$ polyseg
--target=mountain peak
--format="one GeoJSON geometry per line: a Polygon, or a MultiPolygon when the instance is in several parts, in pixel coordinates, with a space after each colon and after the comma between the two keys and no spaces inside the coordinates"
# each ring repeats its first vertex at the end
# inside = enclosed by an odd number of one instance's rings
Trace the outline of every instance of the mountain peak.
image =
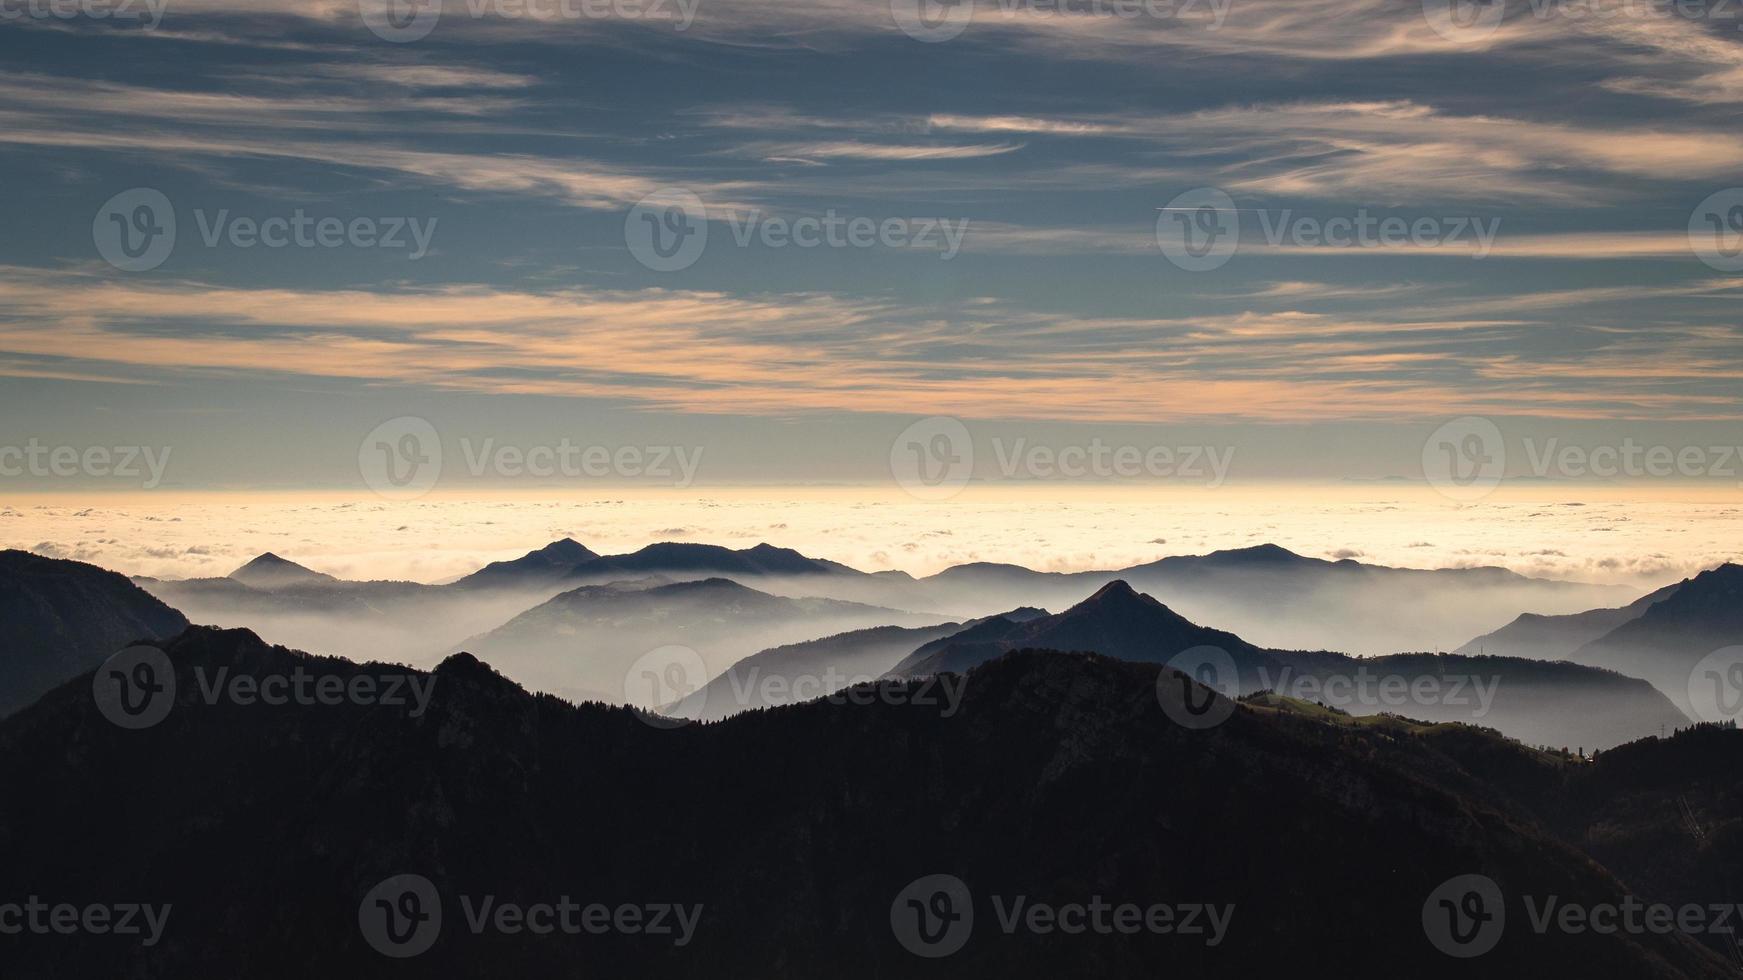
{"type": "Polygon", "coordinates": [[[1244,548],[1222,550],[1212,553],[1209,557],[1220,558],[1225,560],[1252,563],[1281,563],[1307,560],[1302,556],[1274,543],[1266,543],[1244,548]]]}
{"type": "Polygon", "coordinates": [[[598,555],[570,537],[565,537],[515,559],[493,562],[455,582],[462,587],[490,587],[497,588],[536,585],[572,573],[575,569],[598,559],[598,555]]]}
{"type": "Polygon", "coordinates": [[[1124,580],[1116,579],[1100,587],[1094,594],[1058,614],[1042,616],[1018,623],[999,617],[920,647],[890,671],[895,676],[922,676],[948,672],[960,673],[1005,653],[1024,648],[1063,651],[1085,651],[1125,660],[1159,663],[1190,647],[1216,646],[1247,666],[1262,662],[1267,654],[1233,634],[1197,625],[1148,594],[1139,592],[1124,580]]]}
{"type": "Polygon", "coordinates": [[[1116,579],[1103,586],[1078,605],[1143,598],[1142,594],[1138,592],[1128,583],[1122,579],[1116,579]]]}
{"type": "Polygon", "coordinates": [[[574,562],[585,561],[598,555],[571,537],[564,537],[532,553],[554,559],[574,562]]]}
{"type": "Polygon", "coordinates": [[[230,573],[228,577],[249,586],[269,588],[298,584],[333,582],[337,580],[332,576],[316,572],[295,562],[283,558],[272,552],[265,552],[230,573]]]}

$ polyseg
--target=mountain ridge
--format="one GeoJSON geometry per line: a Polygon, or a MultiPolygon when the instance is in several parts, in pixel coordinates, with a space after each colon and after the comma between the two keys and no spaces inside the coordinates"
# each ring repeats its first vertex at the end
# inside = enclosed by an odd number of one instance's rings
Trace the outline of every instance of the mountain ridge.
{"type": "MultiPolygon", "coordinates": [[[[31,974],[293,977],[379,975],[385,962],[358,930],[359,907],[374,885],[395,874],[427,875],[450,920],[416,968],[421,976],[554,975],[579,963],[615,976],[907,976],[930,970],[891,938],[890,904],[911,881],[945,871],[968,883],[978,897],[1022,894],[1036,901],[1210,901],[1234,907],[1227,941],[1214,947],[1169,937],[1105,935],[1063,944],[1039,933],[982,928],[947,964],[953,977],[1127,975],[1163,961],[1192,976],[1250,976],[1276,964],[1275,950],[1307,948],[1362,922],[1362,940],[1340,952],[1339,969],[1352,975],[1462,976],[1468,964],[1446,958],[1423,938],[1420,908],[1443,880],[1482,872],[1514,896],[1552,889],[1569,904],[1622,903],[1630,892],[1463,760],[1507,756],[1544,807],[1562,806],[1552,765],[1471,728],[1369,731],[1235,705],[1226,723],[1207,733],[1174,725],[1156,702],[1162,668],[1097,657],[1016,652],[969,675],[959,712],[948,717],[912,698],[916,684],[881,683],[882,698],[772,708],[713,724],[654,729],[630,711],[530,694],[472,655],[449,657],[436,676],[426,714],[377,705],[202,705],[191,673],[197,665],[262,677],[298,669],[343,678],[390,669],[270,647],[248,632],[193,628],[161,646],[180,678],[175,710],[146,732],[121,731],[99,715],[78,678],[0,726],[0,781],[32,792],[0,796],[0,848],[16,856],[10,873],[35,887],[65,880],[68,849],[84,854],[78,885],[88,893],[140,895],[173,906],[170,940],[148,951],[112,943],[24,944],[11,965],[31,974]],[[577,943],[464,929],[455,896],[486,893],[522,903],[573,893],[578,901],[687,901],[703,907],[693,942],[681,947],[607,935],[577,943]]],[[[1507,932],[1482,965],[1495,975],[1541,975],[1548,969],[1607,976],[1724,977],[1724,961],[1683,936],[1507,932]]]]}

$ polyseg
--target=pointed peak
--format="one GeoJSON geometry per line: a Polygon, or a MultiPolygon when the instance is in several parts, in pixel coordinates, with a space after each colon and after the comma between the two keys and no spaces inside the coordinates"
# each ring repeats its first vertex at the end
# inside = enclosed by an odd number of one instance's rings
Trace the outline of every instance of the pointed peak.
{"type": "Polygon", "coordinates": [[[1116,579],[1103,586],[1088,598],[1085,602],[1104,601],[1115,599],[1136,598],[1142,595],[1123,579],[1116,579]]]}
{"type": "Polygon", "coordinates": [[[532,553],[567,560],[583,560],[597,556],[594,552],[571,537],[564,537],[547,545],[532,553]]]}
{"type": "Polygon", "coordinates": [[[331,576],[316,572],[295,562],[283,558],[272,552],[265,552],[231,572],[228,577],[248,585],[269,587],[310,582],[331,582],[336,580],[331,576]]]}
{"type": "Polygon", "coordinates": [[[1098,618],[1138,616],[1149,617],[1159,614],[1184,621],[1177,613],[1151,595],[1138,591],[1124,580],[1116,579],[1103,586],[1092,595],[1059,614],[1059,618],[1090,616],[1098,618]]]}

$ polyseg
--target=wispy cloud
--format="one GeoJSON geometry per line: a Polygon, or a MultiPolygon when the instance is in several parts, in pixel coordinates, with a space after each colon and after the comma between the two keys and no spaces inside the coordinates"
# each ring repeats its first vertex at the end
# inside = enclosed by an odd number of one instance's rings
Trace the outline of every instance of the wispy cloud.
{"type": "Polygon", "coordinates": [[[611,398],[670,411],[762,415],[903,410],[986,417],[1111,421],[1398,418],[1500,410],[1566,417],[1735,418],[1736,400],[1714,386],[1743,372],[1736,332],[1674,326],[1587,335],[1586,347],[1532,360],[1510,352],[1533,323],[1516,318],[1400,320],[1288,311],[1170,319],[1120,319],[1044,314],[985,301],[928,309],[821,294],[753,296],[670,290],[528,292],[476,286],[396,291],[245,289],[186,282],[144,283],[9,268],[0,275],[0,349],[8,365],[100,376],[136,376],[139,370],[317,377],[449,389],[611,398]],[[198,331],[164,329],[165,324],[204,324],[198,331]]]}
{"type": "Polygon", "coordinates": [[[898,162],[915,162],[974,159],[1009,154],[1021,149],[1023,144],[977,144],[963,145],[909,144],[905,145],[856,141],[831,141],[827,142],[792,143],[768,142],[747,144],[735,150],[739,154],[771,159],[832,160],[856,160],[898,162]]]}

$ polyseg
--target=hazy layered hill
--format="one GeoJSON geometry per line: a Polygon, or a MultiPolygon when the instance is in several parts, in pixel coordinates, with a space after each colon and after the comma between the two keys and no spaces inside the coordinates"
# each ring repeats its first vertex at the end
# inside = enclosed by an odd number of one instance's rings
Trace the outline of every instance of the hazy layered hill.
{"type": "Polygon", "coordinates": [[[1623,607],[1590,610],[1569,615],[1553,616],[1525,613],[1502,629],[1475,638],[1453,652],[1464,654],[1488,654],[1550,660],[1563,659],[1580,647],[1605,635],[1623,624],[1638,618],[1652,605],[1674,594],[1682,583],[1676,583],[1653,592],[1623,607]]]}
{"type": "Polygon", "coordinates": [[[625,682],[632,665],[650,652],[675,645],[699,654],[702,676],[685,675],[665,696],[639,705],[654,709],[688,693],[747,656],[772,646],[877,626],[921,627],[940,623],[939,617],[829,599],[774,596],[726,579],[714,578],[648,587],[582,586],[561,594],[456,647],[490,660],[527,687],[580,699],[625,700],[625,682]]]}
{"type": "Polygon", "coordinates": [[[718,720],[743,711],[812,700],[883,676],[918,645],[990,624],[1015,624],[1046,615],[1045,610],[1018,609],[979,621],[908,628],[892,626],[875,627],[767,649],[739,661],[713,679],[702,690],[666,706],[666,713],[693,720],[718,720]]]}
{"type": "Polygon", "coordinates": [[[880,678],[917,644],[959,631],[963,624],[951,622],[927,627],[879,626],[766,649],[744,658],[713,678],[700,690],[662,707],[665,713],[692,720],[717,721],[743,711],[806,701],[834,693],[854,683],[862,683],[880,678]]]}
{"type": "Polygon", "coordinates": [[[836,583],[820,589],[822,594],[889,594],[889,577],[871,575],[765,544],[740,550],[701,544],[655,544],[629,555],[602,556],[568,537],[510,560],[493,563],[445,586],[395,581],[348,581],[320,573],[272,553],[261,555],[225,577],[183,580],[135,579],[143,587],[204,623],[253,629],[276,642],[360,658],[385,656],[430,666],[463,639],[491,629],[561,593],[585,584],[620,584],[627,581],[664,583],[726,577],[781,594],[810,595],[803,587],[824,582],[836,583]],[[840,583],[857,580],[863,589],[840,583]]]}
{"type": "Polygon", "coordinates": [[[348,582],[331,578],[276,556],[263,556],[229,577],[175,582],[140,579],[140,584],[198,621],[257,629],[270,639],[353,656],[392,656],[427,665],[462,641],[573,587],[646,579],[683,581],[723,577],[775,596],[829,598],[931,614],[939,621],[978,619],[1017,607],[1064,608],[1112,581],[1125,580],[1196,622],[1214,623],[1265,647],[1331,648],[1366,654],[1437,648],[1470,636],[1473,625],[1498,627],[1524,612],[1554,614],[1580,611],[1626,599],[1614,589],[1531,579],[1498,569],[1413,570],[1307,558],[1272,545],[1165,559],[1120,571],[1045,573],[1015,566],[970,564],[918,580],[899,572],[868,573],[767,544],[736,550],[708,544],[658,543],[626,555],[599,555],[578,541],[563,539],[440,587],[403,582],[348,582]]]}
{"type": "Polygon", "coordinates": [[[1302,969],[1303,956],[1334,949],[1340,975],[1468,977],[1472,964],[1444,956],[1425,940],[1421,912],[1430,893],[1453,875],[1488,874],[1508,896],[1508,929],[1480,965],[1487,976],[1721,977],[1725,962],[1681,935],[1535,934],[1523,925],[1522,895],[1556,894],[1570,904],[1623,903],[1624,886],[1460,760],[1505,758],[1552,794],[1556,770],[1481,732],[1361,728],[1241,706],[1215,730],[1191,731],[1169,721],[1157,703],[1158,667],[1089,657],[1017,653],[974,671],[954,717],[900,698],[908,685],[887,685],[870,705],[814,703],[669,730],[648,726],[631,712],[529,695],[467,655],[439,667],[427,714],[362,704],[261,706],[199,704],[193,670],[351,677],[383,669],[268,648],[249,633],[194,629],[166,647],[179,676],[177,706],[159,726],[129,733],[101,718],[78,680],[0,726],[0,785],[29,789],[0,795],[0,850],[9,855],[8,878],[27,894],[116,895],[174,906],[164,942],[155,947],[30,936],[9,939],[8,968],[27,976],[449,977],[595,975],[642,977],[864,977],[1255,976],[1302,969]],[[681,947],[647,937],[473,934],[459,901],[487,895],[514,902],[696,903],[704,907],[691,943],[681,947]],[[992,901],[1021,895],[1031,902],[1232,903],[1228,933],[1217,947],[1183,936],[1002,932],[992,901]],[[386,877],[410,873],[430,878],[446,914],[429,953],[398,964],[369,949],[357,925],[365,896],[386,877]],[[972,892],[976,918],[963,949],[941,962],[915,958],[892,935],[892,906],[910,882],[936,873],[958,876],[972,892]]]}
{"type": "Polygon", "coordinates": [[[1647,679],[1685,711],[1691,710],[1690,693],[1691,672],[1705,657],[1723,648],[1743,644],[1743,566],[1728,563],[1684,582],[1669,596],[1647,607],[1641,615],[1569,654],[1569,659],[1579,663],[1607,668],[1647,679]]]}
{"type": "Polygon", "coordinates": [[[1489,726],[1526,743],[1588,750],[1608,747],[1689,724],[1689,718],[1646,681],[1583,665],[1502,657],[1416,654],[1358,658],[1339,653],[1263,649],[1232,633],[1200,626],[1123,582],[1115,582],[1062,613],[1018,623],[994,620],[921,646],[891,670],[892,677],[913,677],[964,672],[1013,650],[1029,648],[1093,652],[1130,661],[1164,664],[1183,652],[1209,647],[1222,652],[1238,677],[1237,694],[1274,690],[1362,715],[1391,713],[1434,722],[1461,722],[1489,726]]]}
{"type": "Polygon", "coordinates": [[[269,552],[251,561],[227,576],[186,580],[134,579],[141,587],[185,612],[194,622],[255,630],[273,641],[360,659],[382,657],[432,665],[455,640],[499,624],[543,597],[532,592],[468,590],[403,581],[348,581],[318,572],[269,552]]]}
{"type": "Polygon", "coordinates": [[[1478,631],[1499,628],[1525,611],[1546,614],[1574,613],[1632,598],[1619,588],[1529,578],[1504,569],[1490,567],[1424,570],[1365,564],[1352,559],[1332,561],[1298,555],[1273,544],[1193,556],[1175,556],[1110,572],[1040,573],[1014,565],[961,565],[920,581],[919,588],[946,606],[980,602],[998,609],[1027,604],[1060,609],[1112,581],[1122,580],[1196,622],[1215,623],[1263,647],[1339,649],[1356,654],[1386,654],[1404,650],[1445,649],[1478,631]]]}
{"type": "Polygon", "coordinates": [[[27,705],[54,686],[91,669],[130,643],[175,636],[189,625],[182,614],[139,588],[122,575],[80,562],[47,558],[19,550],[0,551],[0,624],[5,635],[0,647],[0,717],[27,705]]]}

